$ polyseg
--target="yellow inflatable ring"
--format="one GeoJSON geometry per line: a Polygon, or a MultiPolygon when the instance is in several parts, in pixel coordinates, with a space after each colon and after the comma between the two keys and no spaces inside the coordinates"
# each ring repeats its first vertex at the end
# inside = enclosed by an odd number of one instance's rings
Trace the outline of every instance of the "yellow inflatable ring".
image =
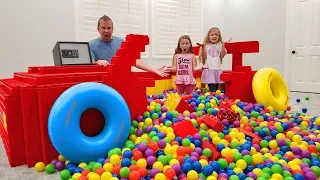
{"type": "Polygon", "coordinates": [[[288,105],[289,99],[288,93],[289,94],[287,86],[284,80],[280,74],[279,72],[272,68],[263,68],[258,71],[255,74],[252,81],[252,87],[254,96],[257,103],[262,104],[266,107],[270,106],[274,109],[280,111],[285,111],[288,105]]]}

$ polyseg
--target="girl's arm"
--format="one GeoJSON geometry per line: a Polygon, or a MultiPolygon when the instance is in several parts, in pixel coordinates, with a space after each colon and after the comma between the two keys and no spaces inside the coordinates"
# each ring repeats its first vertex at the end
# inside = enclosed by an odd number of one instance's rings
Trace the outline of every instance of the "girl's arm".
{"type": "Polygon", "coordinates": [[[222,60],[227,53],[227,51],[225,47],[225,42],[222,42],[222,46],[220,54],[220,57],[222,60]]]}
{"type": "Polygon", "coordinates": [[[204,64],[203,61],[204,63],[207,58],[207,54],[205,48],[205,47],[203,44],[200,48],[201,54],[200,54],[203,65],[204,64]]]}

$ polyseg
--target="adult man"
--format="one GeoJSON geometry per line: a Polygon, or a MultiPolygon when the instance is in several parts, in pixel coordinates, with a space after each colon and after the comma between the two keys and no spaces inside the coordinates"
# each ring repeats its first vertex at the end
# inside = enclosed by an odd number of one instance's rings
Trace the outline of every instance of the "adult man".
{"type": "MultiPolygon", "coordinates": [[[[98,20],[98,24],[97,29],[100,35],[101,36],[97,38],[90,41],[89,42],[90,51],[93,62],[95,64],[106,66],[110,63],[111,59],[119,48],[124,40],[123,39],[119,37],[113,36],[113,32],[114,28],[113,26],[113,22],[110,17],[109,17],[105,15],[98,20]]],[[[143,70],[156,73],[157,74],[161,76],[167,76],[166,70],[164,66],[158,69],[155,69],[143,63],[144,62],[138,59],[136,62],[136,67],[143,70]]]]}

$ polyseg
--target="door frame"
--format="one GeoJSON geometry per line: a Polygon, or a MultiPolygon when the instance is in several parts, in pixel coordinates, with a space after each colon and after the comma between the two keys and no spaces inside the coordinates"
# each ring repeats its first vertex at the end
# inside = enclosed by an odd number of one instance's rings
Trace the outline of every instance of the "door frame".
{"type": "Polygon", "coordinates": [[[291,72],[290,63],[291,65],[291,53],[292,49],[291,34],[292,34],[291,27],[291,11],[292,13],[291,7],[292,9],[291,5],[290,0],[286,0],[286,20],[285,25],[286,23],[285,30],[285,52],[284,66],[285,64],[284,71],[284,78],[290,92],[291,90],[291,79],[292,77],[290,76],[291,72]]]}

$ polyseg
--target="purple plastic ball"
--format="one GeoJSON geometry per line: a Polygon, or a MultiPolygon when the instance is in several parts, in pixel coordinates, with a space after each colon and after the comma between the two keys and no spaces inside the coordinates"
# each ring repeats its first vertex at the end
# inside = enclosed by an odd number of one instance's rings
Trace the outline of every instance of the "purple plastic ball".
{"type": "Polygon", "coordinates": [[[51,161],[52,164],[56,164],[59,160],[57,159],[55,159],[51,161]]]}
{"type": "Polygon", "coordinates": [[[252,179],[257,179],[256,173],[255,175],[253,172],[250,172],[246,175],[249,177],[254,178],[252,179]]]}
{"type": "Polygon", "coordinates": [[[195,107],[196,105],[196,103],[195,102],[191,102],[190,105],[191,107],[195,107]]]}
{"type": "Polygon", "coordinates": [[[194,161],[198,161],[198,158],[195,156],[190,156],[190,159],[194,161]]]}
{"type": "Polygon", "coordinates": [[[181,172],[181,166],[178,164],[174,164],[173,163],[172,168],[175,170],[176,174],[180,174],[181,172]]]}
{"type": "Polygon", "coordinates": [[[307,172],[305,175],[306,180],[317,180],[317,176],[312,172],[307,172]]]}
{"type": "Polygon", "coordinates": [[[163,106],[162,105],[161,111],[163,112],[167,112],[168,111],[167,107],[163,106]]]}
{"type": "Polygon", "coordinates": [[[194,152],[195,152],[199,155],[203,154],[202,153],[202,149],[200,147],[196,147],[194,150],[194,152]]]}
{"type": "Polygon", "coordinates": [[[145,152],[147,148],[147,145],[145,143],[141,143],[138,145],[138,149],[142,152],[145,152]]]}
{"type": "Polygon", "coordinates": [[[186,177],[186,174],[182,173],[180,173],[178,177],[178,179],[182,179],[182,178],[186,177]]]}
{"type": "Polygon", "coordinates": [[[141,129],[137,129],[136,131],[136,135],[139,137],[143,135],[143,131],[141,129]]]}
{"type": "Polygon", "coordinates": [[[259,145],[255,144],[254,144],[251,146],[257,150],[255,151],[260,151],[261,149],[261,147],[259,145]]]}
{"type": "Polygon", "coordinates": [[[156,168],[152,169],[151,168],[150,173],[151,177],[155,177],[156,174],[160,173],[160,170],[156,168]]]}
{"type": "Polygon", "coordinates": [[[243,156],[246,155],[250,155],[250,152],[247,150],[242,150],[241,153],[243,156]]]}
{"type": "Polygon", "coordinates": [[[202,136],[198,133],[197,133],[193,135],[194,140],[198,140],[201,141],[202,140],[202,136]]]}
{"type": "Polygon", "coordinates": [[[155,152],[154,154],[154,151],[148,148],[147,148],[144,153],[145,157],[154,156],[155,152]]]}
{"type": "Polygon", "coordinates": [[[220,173],[219,176],[219,178],[223,178],[228,179],[228,175],[225,173],[220,173]]]}
{"type": "Polygon", "coordinates": [[[65,163],[60,161],[58,161],[55,165],[57,171],[62,171],[64,169],[65,165],[65,163]]]}
{"type": "Polygon", "coordinates": [[[222,123],[224,126],[228,126],[229,125],[229,121],[227,119],[223,119],[222,122],[222,123]]]}
{"type": "Polygon", "coordinates": [[[195,119],[197,116],[198,115],[194,112],[193,111],[190,115],[190,119],[191,118],[195,119]]]}
{"type": "Polygon", "coordinates": [[[166,147],[166,141],[162,139],[161,138],[158,142],[159,149],[160,147],[162,149],[166,147]]]}
{"type": "Polygon", "coordinates": [[[281,146],[285,146],[286,145],[286,141],[284,139],[280,139],[278,140],[278,144],[281,148],[281,146]]]}
{"type": "Polygon", "coordinates": [[[234,127],[236,128],[240,127],[240,122],[238,121],[234,121],[233,124],[234,127]]]}
{"type": "Polygon", "coordinates": [[[145,130],[146,133],[150,133],[152,129],[152,127],[151,126],[147,126],[145,129],[145,130]]]}
{"type": "Polygon", "coordinates": [[[300,155],[302,151],[300,147],[299,147],[296,146],[292,148],[292,152],[296,155],[300,155]]]}
{"type": "Polygon", "coordinates": [[[151,166],[157,161],[156,157],[152,156],[148,156],[146,160],[148,165],[151,166]]]}
{"type": "Polygon", "coordinates": [[[199,154],[196,152],[191,152],[190,156],[196,156],[194,157],[199,158],[199,154]]]}
{"type": "Polygon", "coordinates": [[[143,121],[143,116],[139,115],[138,115],[136,120],[139,122],[143,121]]]}
{"type": "Polygon", "coordinates": [[[311,154],[308,150],[304,150],[301,152],[301,156],[302,158],[306,158],[311,159],[311,154]]]}

